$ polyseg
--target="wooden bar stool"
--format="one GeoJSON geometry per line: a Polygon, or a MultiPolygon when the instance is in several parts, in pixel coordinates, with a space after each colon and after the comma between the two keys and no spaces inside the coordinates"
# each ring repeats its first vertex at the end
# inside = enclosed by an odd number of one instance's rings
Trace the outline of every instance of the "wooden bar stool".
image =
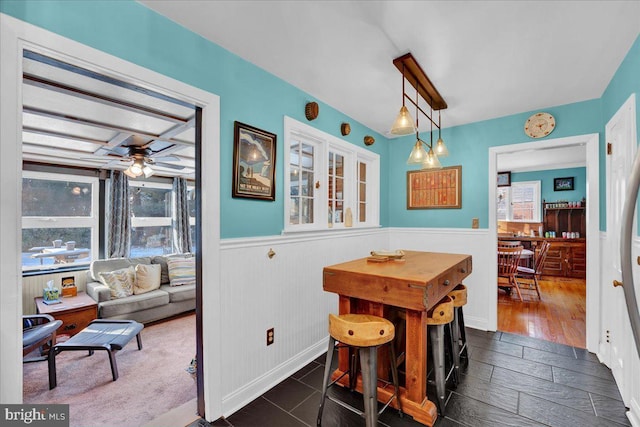
{"type": "Polygon", "coordinates": [[[452,331],[453,348],[452,352],[454,358],[455,374],[454,378],[457,384],[460,379],[460,373],[461,359],[464,359],[464,364],[463,369],[466,369],[468,362],[468,355],[465,329],[463,311],[463,307],[467,302],[467,289],[465,285],[459,284],[447,295],[453,300],[454,316],[452,331]]]}
{"type": "MultiPolygon", "coordinates": [[[[377,427],[378,415],[382,413],[395,398],[401,415],[402,415],[401,403],[399,399],[399,388],[394,343],[395,329],[393,323],[386,319],[376,316],[364,314],[346,314],[338,316],[329,313],[329,344],[326,358],[321,400],[316,424],[320,427],[325,399],[329,399],[365,418],[367,427],[377,427]],[[327,390],[345,375],[349,373],[351,378],[357,375],[355,363],[351,363],[349,370],[329,384],[334,349],[346,346],[355,350],[359,354],[362,376],[364,407],[365,411],[363,412],[327,394],[327,390]],[[389,344],[391,370],[395,392],[380,410],[377,409],[377,353],[379,346],[389,344]]],[[[350,383],[355,385],[355,381],[350,379],[350,383]]]]}
{"type": "MultiPolygon", "coordinates": [[[[447,361],[445,359],[445,343],[449,348],[449,354],[453,353],[453,348],[452,339],[446,339],[445,335],[445,327],[450,328],[454,319],[454,310],[453,301],[449,296],[445,296],[432,310],[428,312],[426,320],[430,337],[429,344],[431,348],[433,361],[433,371],[435,371],[435,381],[437,396],[437,405],[440,413],[443,417],[445,413],[446,395],[446,384],[451,375],[455,375],[455,364],[452,359],[450,362],[451,368],[447,373],[446,367],[447,361]]],[[[451,338],[451,333],[448,337],[451,338]]]]}

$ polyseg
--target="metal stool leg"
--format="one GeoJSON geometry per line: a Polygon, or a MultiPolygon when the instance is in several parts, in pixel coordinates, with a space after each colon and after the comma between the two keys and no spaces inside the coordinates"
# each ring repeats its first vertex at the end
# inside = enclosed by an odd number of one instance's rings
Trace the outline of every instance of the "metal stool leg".
{"type": "Polygon", "coordinates": [[[327,392],[331,371],[331,367],[333,355],[335,344],[335,339],[329,335],[329,342],[328,349],[325,362],[325,366],[323,379],[321,400],[317,418],[317,427],[321,426],[321,422],[323,410],[327,392]]]}
{"type": "Polygon", "coordinates": [[[360,360],[362,376],[365,415],[366,427],[377,427],[378,410],[377,409],[377,347],[360,348],[360,360]]]}
{"type": "Polygon", "coordinates": [[[457,386],[460,379],[460,350],[461,344],[458,313],[459,308],[454,308],[454,318],[452,328],[452,344],[453,348],[452,351],[455,370],[454,376],[454,380],[457,386]]]}
{"type": "Polygon", "coordinates": [[[444,416],[446,399],[446,379],[444,353],[444,325],[434,325],[430,327],[430,335],[431,341],[436,382],[437,404],[440,414],[444,416]]]}
{"type": "Polygon", "coordinates": [[[458,330],[459,332],[460,346],[460,355],[462,370],[464,371],[467,369],[469,360],[468,353],[466,337],[463,309],[462,307],[458,307],[457,315],[456,318],[458,322],[459,326],[458,330]]]}

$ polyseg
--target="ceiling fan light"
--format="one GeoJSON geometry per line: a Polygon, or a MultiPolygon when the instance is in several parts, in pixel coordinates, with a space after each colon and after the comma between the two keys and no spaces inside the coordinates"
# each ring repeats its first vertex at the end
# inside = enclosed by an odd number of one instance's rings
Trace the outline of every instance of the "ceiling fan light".
{"type": "Polygon", "coordinates": [[[406,135],[414,133],[417,131],[414,121],[407,108],[403,105],[400,110],[397,117],[392,126],[390,133],[394,135],[406,135]]]}
{"type": "Polygon", "coordinates": [[[142,171],[144,174],[145,178],[147,178],[151,177],[154,173],[154,171],[150,166],[146,165],[145,165],[142,170],[142,171]]]}
{"type": "Polygon", "coordinates": [[[424,142],[418,138],[415,144],[407,161],[407,165],[422,164],[427,158],[427,153],[423,146],[424,142]]]}
{"type": "Polygon", "coordinates": [[[131,178],[137,178],[137,176],[129,169],[131,169],[130,167],[125,170],[124,169],[124,174],[131,178]]]}
{"type": "Polygon", "coordinates": [[[442,166],[436,154],[431,148],[427,154],[425,161],[422,164],[422,169],[438,169],[442,168],[442,166]]]}
{"type": "Polygon", "coordinates": [[[435,152],[438,157],[447,157],[449,154],[448,149],[441,137],[439,137],[436,143],[436,148],[435,152]]]}

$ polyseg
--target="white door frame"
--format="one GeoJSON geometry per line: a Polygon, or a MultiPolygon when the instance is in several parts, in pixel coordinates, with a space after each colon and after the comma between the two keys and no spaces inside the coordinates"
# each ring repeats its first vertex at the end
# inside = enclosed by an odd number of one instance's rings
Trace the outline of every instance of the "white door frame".
{"type": "MultiPolygon", "coordinates": [[[[499,154],[520,152],[525,156],[527,151],[540,149],[584,145],[586,150],[586,166],[587,196],[586,219],[587,223],[586,302],[586,347],[591,352],[597,352],[599,339],[600,315],[599,305],[600,253],[599,204],[599,133],[583,135],[500,146],[489,148],[489,240],[497,247],[496,194],[497,158],[499,154]]],[[[497,292],[491,292],[489,312],[488,328],[494,332],[497,328],[497,292]]],[[[497,281],[497,264],[491,263],[489,277],[493,284],[497,281]]]]}
{"type": "Polygon", "coordinates": [[[202,278],[206,283],[202,288],[202,298],[206,309],[202,310],[203,336],[204,401],[207,419],[217,419],[221,414],[221,358],[218,344],[221,340],[220,321],[220,189],[219,185],[220,153],[220,108],[218,96],[136,65],[4,14],[0,14],[0,60],[2,64],[0,78],[2,93],[0,100],[0,232],[2,240],[0,247],[0,340],[2,344],[0,355],[0,402],[7,404],[23,403],[22,341],[21,327],[22,303],[21,243],[22,103],[22,56],[25,48],[94,70],[123,81],[135,83],[202,107],[202,131],[201,158],[206,159],[207,167],[201,170],[201,196],[202,216],[208,219],[202,223],[202,251],[202,278]]]}

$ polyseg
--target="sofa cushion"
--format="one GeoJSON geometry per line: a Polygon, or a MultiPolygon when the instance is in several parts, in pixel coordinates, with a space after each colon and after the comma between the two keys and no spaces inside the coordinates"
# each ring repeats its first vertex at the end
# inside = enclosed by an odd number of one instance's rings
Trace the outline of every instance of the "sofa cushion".
{"type": "Polygon", "coordinates": [[[129,266],[130,267],[108,272],[102,272],[98,274],[103,284],[110,288],[111,295],[111,299],[124,298],[133,295],[133,289],[135,278],[135,271],[133,267],[129,266]]]}
{"type": "Polygon", "coordinates": [[[168,272],[169,271],[170,286],[175,286],[195,284],[195,257],[183,258],[175,258],[171,257],[167,259],[168,272]]]}
{"type": "Polygon", "coordinates": [[[195,299],[195,283],[190,285],[174,286],[167,285],[163,285],[159,288],[169,294],[170,303],[177,302],[195,299]]]}
{"type": "Polygon", "coordinates": [[[159,289],[142,294],[129,296],[130,297],[107,301],[99,304],[99,316],[102,318],[106,318],[123,315],[168,304],[169,302],[169,294],[159,289]]]}
{"type": "Polygon", "coordinates": [[[141,294],[160,288],[160,280],[161,266],[154,264],[137,264],[135,268],[135,281],[133,289],[133,294],[141,294]]]}
{"type": "Polygon", "coordinates": [[[112,271],[125,268],[139,264],[151,264],[151,257],[140,257],[138,258],[115,258],[92,261],[89,271],[90,278],[94,281],[101,281],[100,278],[99,273],[112,271]]]}
{"type": "Polygon", "coordinates": [[[167,262],[168,258],[190,258],[194,256],[191,254],[171,254],[167,255],[161,255],[155,256],[151,258],[151,264],[159,264],[161,267],[161,284],[170,284],[169,272],[167,262]]]}

